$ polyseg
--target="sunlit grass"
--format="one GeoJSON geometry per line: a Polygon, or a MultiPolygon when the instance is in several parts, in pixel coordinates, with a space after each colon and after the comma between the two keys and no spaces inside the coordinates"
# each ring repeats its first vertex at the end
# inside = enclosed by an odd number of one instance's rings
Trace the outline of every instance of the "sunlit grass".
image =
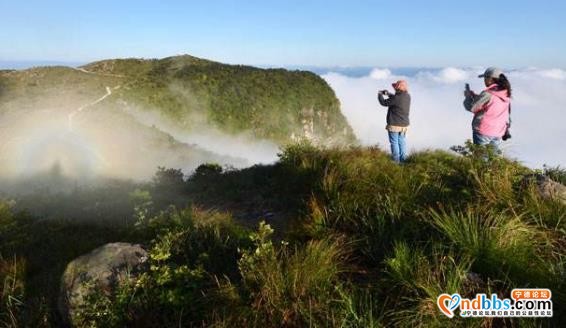
{"type": "MultiPolygon", "coordinates": [[[[91,313],[96,313],[98,305],[109,312],[107,326],[141,325],[150,316],[163,327],[184,325],[222,327],[376,327],[399,326],[443,327],[448,326],[481,327],[554,325],[564,319],[565,312],[557,305],[552,320],[481,319],[446,318],[436,308],[436,299],[440,293],[459,293],[471,298],[477,293],[496,293],[503,299],[515,287],[539,287],[552,289],[555,305],[566,301],[565,230],[566,206],[558,200],[541,198],[532,182],[523,178],[533,172],[515,162],[502,158],[486,156],[481,149],[461,148],[459,156],[439,150],[413,153],[405,165],[394,164],[387,154],[377,148],[320,149],[307,145],[297,145],[284,149],[277,164],[238,170],[224,170],[210,163],[187,180],[175,170],[161,170],[152,185],[142,186],[127,195],[132,201],[130,211],[138,216],[118,230],[69,221],[42,221],[21,214],[16,218],[8,206],[0,204],[0,235],[5,241],[2,254],[11,254],[15,248],[26,250],[17,260],[33,270],[30,279],[20,280],[23,287],[33,286],[36,305],[38,292],[43,253],[59,260],[59,268],[50,272],[46,281],[51,281],[69,259],[108,240],[129,240],[144,243],[152,255],[153,270],[127,285],[115,297],[92,304],[91,313]],[[288,228],[273,232],[271,225],[263,224],[250,231],[227,211],[163,206],[171,193],[175,199],[204,204],[226,204],[282,210],[293,219],[288,228]],[[39,244],[49,244],[51,248],[30,251],[39,244]]],[[[37,318],[56,310],[43,307],[37,315],[24,297],[24,305],[37,318]]],[[[563,171],[555,169],[547,172],[559,180],[563,171]]],[[[14,265],[8,257],[8,268],[14,265]]]]}

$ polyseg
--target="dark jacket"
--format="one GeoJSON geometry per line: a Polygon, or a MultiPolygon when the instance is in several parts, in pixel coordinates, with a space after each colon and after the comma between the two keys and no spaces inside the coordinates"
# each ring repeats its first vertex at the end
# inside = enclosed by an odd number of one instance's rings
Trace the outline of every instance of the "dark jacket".
{"type": "Polygon", "coordinates": [[[386,100],[382,94],[378,94],[378,98],[380,105],[388,107],[387,120],[387,124],[390,125],[402,127],[407,127],[410,123],[409,119],[410,103],[411,101],[409,93],[402,91],[390,96],[386,100]]]}

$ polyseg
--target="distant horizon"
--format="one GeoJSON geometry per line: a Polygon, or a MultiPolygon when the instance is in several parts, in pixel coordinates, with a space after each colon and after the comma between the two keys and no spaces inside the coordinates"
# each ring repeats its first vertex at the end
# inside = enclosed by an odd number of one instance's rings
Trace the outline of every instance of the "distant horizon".
{"type": "MultiPolygon", "coordinates": [[[[301,70],[308,69],[324,71],[322,75],[332,68],[337,73],[347,72],[350,70],[360,70],[364,69],[370,71],[376,68],[382,68],[402,70],[408,69],[413,70],[438,70],[449,67],[464,68],[488,67],[479,65],[463,65],[459,66],[453,65],[436,66],[418,65],[409,65],[405,66],[399,65],[385,65],[381,64],[369,65],[313,65],[307,64],[301,65],[267,64],[258,65],[243,63],[228,63],[205,57],[193,56],[195,57],[231,65],[240,65],[251,66],[261,68],[274,68],[297,69],[301,70]]],[[[176,54],[174,55],[159,57],[124,57],[102,58],[89,61],[64,61],[44,59],[34,60],[6,60],[0,59],[0,70],[23,70],[38,67],[63,66],[72,67],[78,67],[99,61],[119,59],[139,59],[148,60],[187,55],[194,56],[190,54],[176,54]]],[[[509,70],[513,70],[530,68],[543,69],[559,69],[566,70],[566,67],[562,67],[558,66],[552,67],[524,66],[501,66],[502,69],[509,70]]]]}

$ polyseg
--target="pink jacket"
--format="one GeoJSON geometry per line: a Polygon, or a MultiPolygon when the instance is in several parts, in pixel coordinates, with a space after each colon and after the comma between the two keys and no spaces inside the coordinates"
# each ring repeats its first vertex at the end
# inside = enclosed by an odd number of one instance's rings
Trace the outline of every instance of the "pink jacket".
{"type": "Polygon", "coordinates": [[[491,137],[502,137],[505,133],[509,119],[509,113],[510,99],[507,94],[507,90],[499,90],[497,84],[492,84],[478,95],[467,98],[464,103],[465,108],[475,114],[472,123],[473,129],[483,135],[491,137]]]}

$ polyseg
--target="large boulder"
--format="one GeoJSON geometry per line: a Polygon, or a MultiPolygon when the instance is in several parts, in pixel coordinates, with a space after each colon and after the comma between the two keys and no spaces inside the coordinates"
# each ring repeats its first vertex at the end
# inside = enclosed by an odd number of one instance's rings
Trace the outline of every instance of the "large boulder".
{"type": "Polygon", "coordinates": [[[112,293],[122,280],[136,275],[143,270],[149,254],[141,246],[127,243],[110,243],[96,249],[87,254],[81,256],[69,263],[62,277],[61,286],[61,293],[59,299],[59,310],[64,320],[68,325],[76,326],[77,322],[77,313],[83,303],[85,297],[95,290],[101,290],[106,293],[112,293]]]}
{"type": "Polygon", "coordinates": [[[560,183],[554,181],[548,177],[544,175],[540,174],[533,174],[525,177],[525,181],[534,184],[539,194],[542,198],[549,199],[553,199],[558,201],[566,205],[566,187],[560,183]]]}

